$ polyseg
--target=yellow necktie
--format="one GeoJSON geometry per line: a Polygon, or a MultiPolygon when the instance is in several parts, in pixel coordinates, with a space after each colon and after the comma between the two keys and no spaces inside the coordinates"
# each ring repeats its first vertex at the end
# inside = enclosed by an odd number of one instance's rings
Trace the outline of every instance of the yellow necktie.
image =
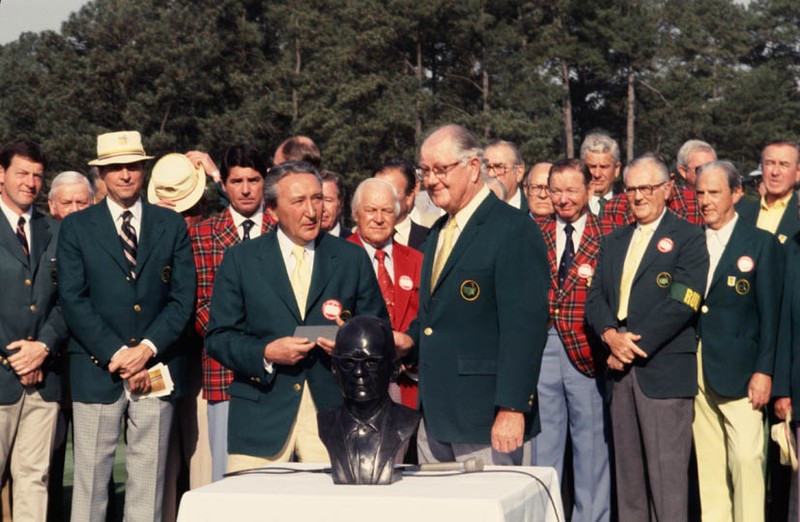
{"type": "Polygon", "coordinates": [[[637,236],[634,240],[625,259],[621,281],[620,290],[620,296],[618,312],[618,318],[622,320],[627,318],[630,293],[634,277],[637,271],[644,253],[649,242],[649,238],[653,231],[651,225],[642,225],[637,236]]]}
{"type": "Polygon", "coordinates": [[[291,276],[291,283],[293,290],[300,312],[301,318],[305,318],[306,304],[310,283],[310,272],[304,258],[305,248],[300,245],[293,245],[292,254],[296,261],[294,269],[291,276]]]}
{"type": "Polygon", "coordinates": [[[446,226],[442,245],[436,256],[431,277],[431,292],[433,292],[434,287],[443,268],[453,248],[453,239],[458,226],[458,225],[455,219],[451,217],[446,226]]]}

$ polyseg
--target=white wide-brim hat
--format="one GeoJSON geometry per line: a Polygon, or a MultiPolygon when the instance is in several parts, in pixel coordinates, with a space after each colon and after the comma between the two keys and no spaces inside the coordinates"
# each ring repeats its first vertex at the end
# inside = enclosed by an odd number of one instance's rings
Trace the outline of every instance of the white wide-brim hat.
{"type": "Polygon", "coordinates": [[[172,153],[164,156],[158,160],[152,170],[148,188],[147,197],[149,202],[155,204],[162,200],[172,204],[174,210],[180,213],[190,209],[203,197],[206,180],[206,175],[202,166],[195,167],[185,155],[177,153],[172,153]]]}

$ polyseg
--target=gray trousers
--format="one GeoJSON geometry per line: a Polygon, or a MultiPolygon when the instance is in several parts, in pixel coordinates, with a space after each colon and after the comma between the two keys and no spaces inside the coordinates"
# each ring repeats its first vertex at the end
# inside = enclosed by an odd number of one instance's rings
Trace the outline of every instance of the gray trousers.
{"type": "Polygon", "coordinates": [[[124,514],[124,522],[144,522],[161,521],[167,457],[171,424],[175,408],[171,402],[158,399],[143,399],[130,402],[123,393],[117,401],[110,404],[73,402],[74,438],[74,454],[75,466],[71,520],[78,521],[104,522],[108,499],[108,484],[112,471],[123,418],[127,418],[126,470],[128,475],[124,514]]]}
{"type": "Polygon", "coordinates": [[[647,397],[642,391],[636,379],[635,371],[631,370],[614,384],[610,408],[615,454],[618,515],[619,522],[686,522],[688,512],[688,473],[692,436],[693,398],[655,399],[647,397]]]}
{"type": "Polygon", "coordinates": [[[418,459],[420,464],[463,461],[471,457],[478,457],[487,465],[506,465],[527,466],[531,461],[531,444],[530,440],[524,442],[522,446],[513,452],[507,453],[498,452],[487,444],[476,444],[448,443],[437,439],[427,434],[424,419],[420,423],[417,438],[418,459]]]}

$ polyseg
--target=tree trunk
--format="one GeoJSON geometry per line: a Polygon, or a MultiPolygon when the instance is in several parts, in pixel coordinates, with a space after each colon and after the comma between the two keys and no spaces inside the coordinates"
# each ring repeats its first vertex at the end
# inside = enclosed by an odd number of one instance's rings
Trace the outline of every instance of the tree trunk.
{"type": "Polygon", "coordinates": [[[420,34],[417,39],[416,52],[416,64],[415,75],[418,82],[419,93],[417,99],[417,110],[415,130],[415,143],[420,144],[422,139],[423,131],[423,110],[422,103],[420,98],[423,86],[424,75],[423,72],[423,60],[422,45],[421,41],[422,35],[420,34]]]}
{"type": "Polygon", "coordinates": [[[626,153],[626,159],[628,163],[634,159],[635,128],[635,89],[633,68],[629,66],[627,77],[627,121],[626,130],[627,134],[626,153]]]}
{"type": "Polygon", "coordinates": [[[299,98],[296,87],[299,82],[299,77],[302,66],[302,59],[300,39],[299,37],[295,37],[295,71],[294,69],[295,76],[295,80],[292,90],[292,99],[293,113],[292,122],[294,126],[299,118],[299,98]]]}
{"type": "Polygon", "coordinates": [[[574,158],[574,144],[573,125],[569,71],[569,65],[564,58],[560,59],[562,78],[563,101],[562,105],[563,123],[564,140],[567,158],[574,158]]]}

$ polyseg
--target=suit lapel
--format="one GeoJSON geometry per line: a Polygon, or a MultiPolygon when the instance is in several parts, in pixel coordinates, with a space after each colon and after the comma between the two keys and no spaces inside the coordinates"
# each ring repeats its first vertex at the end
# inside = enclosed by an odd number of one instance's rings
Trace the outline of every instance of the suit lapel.
{"type": "Polygon", "coordinates": [[[735,225],[730,238],[725,248],[715,269],[709,289],[708,294],[710,295],[712,290],[722,277],[723,274],[732,272],[731,268],[734,264],[739,252],[746,246],[747,240],[744,235],[741,225],[741,217],[735,225]]]}
{"type": "Polygon", "coordinates": [[[302,321],[296,299],[288,275],[285,262],[284,262],[275,232],[270,232],[264,239],[257,255],[261,260],[258,266],[270,268],[260,271],[259,275],[263,278],[267,287],[273,289],[276,293],[284,302],[299,325],[302,321]]]}
{"type": "Polygon", "coordinates": [[[482,226],[490,212],[494,204],[506,204],[501,202],[490,193],[483,202],[478,207],[469,220],[465,228],[460,234],[437,280],[434,288],[434,292],[441,285],[455,265],[477,236],[482,226]]]}
{"type": "Polygon", "coordinates": [[[665,238],[674,242],[671,237],[673,230],[673,219],[679,219],[673,217],[667,210],[658,227],[654,232],[640,263],[632,283],[635,284],[645,271],[655,260],[659,254],[658,247],[659,243],[665,238]]]}
{"type": "Polygon", "coordinates": [[[136,270],[137,276],[140,274],[145,264],[158,242],[163,236],[164,225],[161,219],[153,210],[149,204],[142,202],[142,218],[140,226],[141,228],[140,232],[136,258],[136,270]]]}
{"type": "Polygon", "coordinates": [[[622,274],[627,253],[636,225],[634,224],[624,225],[621,233],[615,236],[608,236],[607,250],[604,254],[609,257],[611,286],[613,290],[613,313],[616,314],[619,303],[620,282],[622,279],[622,274]]]}
{"type": "Polygon", "coordinates": [[[10,254],[26,267],[30,266],[29,260],[25,255],[21,245],[14,231],[6,218],[4,213],[0,211],[0,245],[10,252],[10,254]]]}
{"type": "Polygon", "coordinates": [[[91,226],[94,231],[94,236],[102,249],[106,251],[116,262],[125,273],[129,273],[130,266],[125,258],[119,236],[109,209],[107,203],[103,202],[91,208],[92,215],[91,226]]]}
{"type": "Polygon", "coordinates": [[[427,239],[422,263],[420,279],[420,306],[428,311],[432,295],[430,281],[432,272],[433,262],[436,252],[438,241],[438,237],[448,218],[446,213],[435,222],[427,239]]]}
{"type": "Polygon", "coordinates": [[[317,239],[315,247],[313,271],[307,301],[307,305],[306,313],[311,308],[318,299],[327,285],[331,275],[336,271],[336,255],[334,251],[326,246],[330,240],[327,233],[322,233],[317,239]]]}
{"type": "Polygon", "coordinates": [[[214,240],[219,242],[223,247],[223,249],[239,243],[240,241],[237,230],[229,210],[226,210],[222,218],[217,221],[214,226],[215,236],[214,240]]]}
{"type": "Polygon", "coordinates": [[[552,289],[557,289],[558,259],[556,232],[557,226],[555,219],[548,217],[546,221],[542,223],[541,229],[547,250],[547,254],[550,271],[550,284],[552,289]]]}
{"type": "Polygon", "coordinates": [[[782,235],[786,236],[782,244],[788,239],[792,237],[796,231],[800,228],[800,218],[797,211],[797,204],[798,198],[797,194],[793,191],[791,198],[788,200],[787,205],[776,232],[776,236],[782,235]]]}
{"type": "Polygon", "coordinates": [[[44,215],[34,211],[31,221],[31,248],[30,253],[31,273],[35,273],[38,267],[42,255],[45,251],[51,239],[52,235],[49,229],[49,225],[44,215]]]}

